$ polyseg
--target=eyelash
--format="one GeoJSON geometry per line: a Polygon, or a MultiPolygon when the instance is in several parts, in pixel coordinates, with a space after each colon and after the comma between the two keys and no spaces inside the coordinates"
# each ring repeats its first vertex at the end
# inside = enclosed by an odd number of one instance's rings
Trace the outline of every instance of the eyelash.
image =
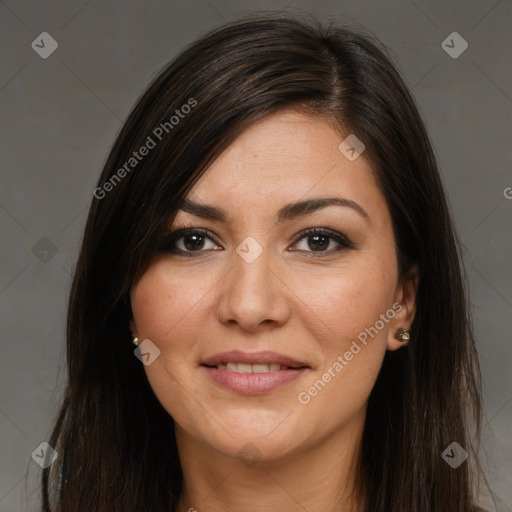
{"type": "MultiPolygon", "coordinates": [[[[298,251],[303,252],[311,253],[313,258],[320,258],[334,254],[346,249],[355,249],[354,244],[343,234],[328,228],[308,228],[300,233],[293,244],[299,243],[302,239],[314,236],[323,236],[333,240],[339,244],[338,249],[331,249],[327,251],[298,251]]],[[[161,251],[172,254],[188,257],[200,257],[202,252],[208,252],[204,250],[192,251],[186,251],[176,248],[176,242],[185,236],[194,234],[209,238],[216,244],[220,245],[215,239],[215,235],[208,230],[203,228],[183,228],[175,231],[169,234],[163,242],[161,246],[161,251]]]]}

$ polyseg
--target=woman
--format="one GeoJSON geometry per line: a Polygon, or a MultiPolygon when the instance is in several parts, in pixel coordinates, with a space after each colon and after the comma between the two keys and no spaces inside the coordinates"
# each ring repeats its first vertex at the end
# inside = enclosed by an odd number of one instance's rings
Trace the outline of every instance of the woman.
{"type": "Polygon", "coordinates": [[[476,457],[478,441],[468,433],[473,425],[479,433],[481,409],[480,374],[468,315],[457,242],[430,141],[412,97],[386,54],[369,38],[351,30],[283,16],[233,22],[199,39],[165,68],[139,100],[117,138],[94,193],[70,296],[67,333],[68,386],[50,442],[60,457],[43,475],[44,511],[158,511],[277,510],[403,512],[475,511],[479,480],[486,481],[476,457]]]}

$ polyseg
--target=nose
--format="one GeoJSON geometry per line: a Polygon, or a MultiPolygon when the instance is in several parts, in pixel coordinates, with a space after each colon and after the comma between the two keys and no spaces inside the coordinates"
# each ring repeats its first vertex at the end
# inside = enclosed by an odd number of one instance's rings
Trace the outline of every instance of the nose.
{"type": "Polygon", "coordinates": [[[232,261],[233,267],[225,276],[220,284],[220,295],[217,305],[217,314],[219,321],[227,325],[236,325],[244,331],[253,332],[271,329],[284,324],[288,320],[290,313],[290,291],[277,270],[278,265],[272,261],[272,256],[267,248],[256,260],[249,263],[235,252],[232,261]]]}

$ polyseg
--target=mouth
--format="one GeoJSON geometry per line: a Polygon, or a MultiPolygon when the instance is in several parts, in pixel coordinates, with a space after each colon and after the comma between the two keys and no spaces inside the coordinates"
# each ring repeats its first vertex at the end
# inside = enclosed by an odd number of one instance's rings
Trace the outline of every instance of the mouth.
{"type": "Polygon", "coordinates": [[[202,365],[207,367],[241,373],[263,373],[282,370],[305,368],[310,368],[306,363],[295,359],[285,355],[270,351],[263,351],[251,353],[237,350],[226,352],[218,353],[203,360],[202,365]]]}
{"type": "Polygon", "coordinates": [[[210,368],[215,368],[219,370],[225,370],[230,372],[243,373],[265,373],[278,371],[283,370],[298,369],[292,367],[275,363],[265,364],[252,364],[232,362],[227,362],[225,363],[220,363],[214,366],[204,365],[210,368]]]}
{"type": "Polygon", "coordinates": [[[215,355],[204,360],[200,366],[204,368],[214,383],[225,389],[244,394],[259,394],[268,392],[295,380],[310,368],[307,364],[289,357],[272,352],[249,353],[238,351],[233,351],[215,355]]]}

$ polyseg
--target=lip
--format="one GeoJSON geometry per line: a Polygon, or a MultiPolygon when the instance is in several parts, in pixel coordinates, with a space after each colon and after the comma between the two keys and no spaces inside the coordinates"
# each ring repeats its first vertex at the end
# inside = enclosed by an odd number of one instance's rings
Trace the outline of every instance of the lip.
{"type": "Polygon", "coordinates": [[[269,392],[296,380],[308,370],[309,366],[302,362],[281,354],[269,351],[250,353],[234,350],[236,351],[225,352],[206,358],[200,366],[216,384],[223,388],[245,395],[256,395],[269,392]],[[278,364],[290,368],[262,373],[239,373],[214,367],[219,364],[224,364],[228,362],[251,364],[278,364]]]}
{"type": "Polygon", "coordinates": [[[306,363],[278,353],[270,351],[263,351],[251,353],[236,350],[216,354],[205,359],[201,364],[205,366],[215,366],[219,364],[225,364],[228,362],[233,362],[249,364],[270,364],[272,363],[290,367],[293,369],[304,368],[310,367],[306,363]]]}
{"type": "Polygon", "coordinates": [[[242,394],[251,395],[255,395],[269,392],[297,379],[307,371],[307,368],[278,370],[265,373],[239,373],[205,366],[201,366],[215,383],[223,388],[242,394]]]}

